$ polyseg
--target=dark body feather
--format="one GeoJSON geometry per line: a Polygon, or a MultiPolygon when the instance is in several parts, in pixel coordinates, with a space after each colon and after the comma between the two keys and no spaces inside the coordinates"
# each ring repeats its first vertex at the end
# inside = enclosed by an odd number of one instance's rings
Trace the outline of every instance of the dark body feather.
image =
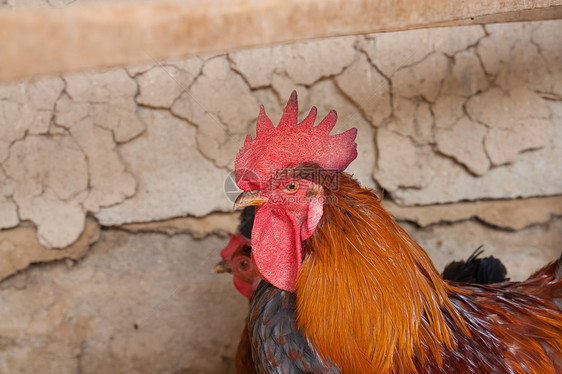
{"type": "Polygon", "coordinates": [[[415,358],[415,365],[418,373],[525,373],[521,370],[527,366],[523,363],[532,363],[534,369],[528,373],[562,373],[562,341],[555,342],[556,334],[552,332],[552,326],[560,325],[561,314],[555,311],[550,302],[521,291],[525,287],[524,283],[505,283],[497,286],[463,285],[463,290],[470,293],[448,293],[449,298],[467,325],[470,335],[464,334],[448,314],[444,312],[444,317],[454,336],[457,349],[447,349],[442,352],[443,363],[441,367],[432,359],[423,363],[415,358]],[[551,332],[545,334],[542,330],[551,332]]]}
{"type": "Polygon", "coordinates": [[[341,373],[338,368],[329,363],[325,365],[323,361],[309,344],[297,326],[295,310],[295,294],[281,290],[266,282],[261,281],[251,300],[249,319],[249,328],[253,359],[258,373],[263,374],[269,373],[290,374],[313,373],[341,373]]]}

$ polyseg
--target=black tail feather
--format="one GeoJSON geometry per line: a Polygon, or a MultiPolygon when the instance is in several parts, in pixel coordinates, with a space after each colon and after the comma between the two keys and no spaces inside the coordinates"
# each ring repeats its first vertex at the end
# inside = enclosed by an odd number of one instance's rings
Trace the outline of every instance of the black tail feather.
{"type": "Polygon", "coordinates": [[[442,275],[445,280],[470,283],[483,284],[497,283],[509,280],[506,276],[507,270],[501,261],[493,256],[489,256],[482,259],[478,257],[484,252],[482,248],[484,246],[479,246],[466,261],[454,261],[448,264],[445,268],[442,275]]]}

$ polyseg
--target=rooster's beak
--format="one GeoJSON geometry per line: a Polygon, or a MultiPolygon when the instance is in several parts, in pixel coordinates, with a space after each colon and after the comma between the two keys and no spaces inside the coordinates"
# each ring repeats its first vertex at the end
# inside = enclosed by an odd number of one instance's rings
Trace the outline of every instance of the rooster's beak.
{"type": "Polygon", "coordinates": [[[261,205],[267,202],[268,198],[262,195],[260,195],[262,191],[256,190],[252,191],[246,191],[240,194],[236,200],[234,204],[234,210],[249,206],[261,205]]]}
{"type": "Polygon", "coordinates": [[[231,273],[232,271],[227,261],[224,260],[217,263],[214,268],[214,272],[217,273],[231,273]]]}

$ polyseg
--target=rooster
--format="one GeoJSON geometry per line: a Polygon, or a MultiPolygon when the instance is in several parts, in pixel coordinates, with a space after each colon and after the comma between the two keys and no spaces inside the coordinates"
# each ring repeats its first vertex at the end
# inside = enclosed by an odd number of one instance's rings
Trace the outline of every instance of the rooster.
{"type": "Polygon", "coordinates": [[[244,191],[235,202],[235,208],[257,206],[251,242],[253,260],[262,279],[250,303],[249,331],[254,361],[258,372],[430,373],[466,372],[471,373],[562,373],[562,313],[553,300],[561,297],[560,260],[556,260],[527,281],[489,285],[449,284],[441,278],[425,252],[393,219],[380,205],[380,199],[369,189],[364,188],[343,170],[357,157],[356,128],[337,135],[329,135],[336,122],[336,112],[332,111],[315,127],[316,108],[312,108],[307,117],[299,124],[297,97],[293,91],[282,115],[279,125],[275,127],[261,106],[254,139],[249,134],[235,160],[236,183],[244,191]],[[297,359],[289,363],[282,361],[287,358],[304,357],[313,361],[297,359]],[[285,311],[288,305],[294,305],[292,314],[285,311]],[[301,338],[295,339],[293,331],[298,331],[301,338]]]}

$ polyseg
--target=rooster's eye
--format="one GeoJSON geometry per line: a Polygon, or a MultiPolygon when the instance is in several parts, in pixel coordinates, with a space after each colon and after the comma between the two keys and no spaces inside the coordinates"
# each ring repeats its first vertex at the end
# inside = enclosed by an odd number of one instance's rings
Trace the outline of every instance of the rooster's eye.
{"type": "Polygon", "coordinates": [[[292,192],[296,191],[298,187],[298,184],[296,182],[293,182],[289,183],[286,187],[287,191],[292,192]]]}
{"type": "Polygon", "coordinates": [[[248,269],[249,265],[249,261],[245,259],[241,259],[243,260],[240,260],[239,265],[241,269],[242,270],[244,271],[248,269]]]}

